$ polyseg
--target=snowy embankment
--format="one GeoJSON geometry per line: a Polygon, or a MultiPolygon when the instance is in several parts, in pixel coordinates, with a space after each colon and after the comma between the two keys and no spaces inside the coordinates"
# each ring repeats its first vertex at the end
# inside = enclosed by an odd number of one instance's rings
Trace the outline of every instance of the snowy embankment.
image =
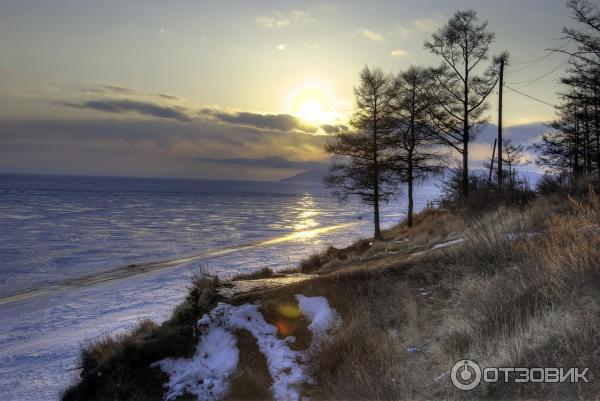
{"type": "Polygon", "coordinates": [[[266,359],[269,373],[273,382],[271,389],[273,396],[276,400],[300,400],[300,386],[311,381],[306,366],[310,352],[315,350],[319,345],[340,323],[340,319],[336,311],[330,307],[328,301],[323,297],[308,297],[296,294],[299,309],[309,323],[308,328],[312,335],[312,340],[309,350],[301,351],[292,350],[288,345],[296,340],[293,336],[278,338],[276,326],[268,324],[259,310],[260,304],[246,304],[237,306],[221,303],[208,314],[201,318],[198,323],[206,328],[205,333],[199,344],[193,357],[189,359],[166,359],[153,363],[152,367],[158,367],[170,376],[166,385],[166,400],[173,400],[187,393],[196,395],[199,400],[218,400],[225,396],[229,389],[229,378],[236,370],[240,353],[234,331],[242,329],[248,331],[256,340],[259,349],[266,359]]]}

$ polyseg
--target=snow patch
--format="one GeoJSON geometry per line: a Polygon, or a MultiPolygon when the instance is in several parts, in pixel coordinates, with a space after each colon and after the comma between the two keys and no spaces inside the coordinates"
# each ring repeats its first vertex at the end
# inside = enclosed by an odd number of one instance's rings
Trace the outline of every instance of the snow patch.
{"type": "Polygon", "coordinates": [[[239,352],[235,336],[225,329],[213,326],[209,328],[197,347],[196,352],[191,359],[166,359],[153,363],[150,367],[158,367],[169,375],[169,381],[165,386],[168,390],[165,396],[165,400],[173,400],[187,393],[196,395],[198,399],[212,401],[220,399],[226,394],[229,388],[228,381],[229,376],[234,372],[239,360],[239,352]]]}
{"type": "MultiPolygon", "coordinates": [[[[272,390],[273,396],[276,400],[295,401],[300,400],[300,387],[302,383],[310,382],[311,379],[306,370],[307,352],[291,350],[287,344],[294,342],[295,338],[290,336],[283,339],[278,338],[276,327],[267,323],[255,304],[245,304],[238,307],[220,302],[214,309],[199,320],[198,324],[207,327],[207,331],[197,348],[195,355],[190,359],[167,359],[153,363],[151,367],[158,367],[170,376],[168,381],[165,385],[168,389],[165,400],[172,400],[187,392],[196,395],[199,400],[217,400],[226,395],[229,389],[228,379],[237,367],[239,356],[239,351],[233,331],[243,329],[251,333],[256,340],[259,349],[266,359],[269,373],[273,381],[272,390]]],[[[306,297],[302,295],[296,295],[301,311],[309,322],[308,328],[314,336],[310,349],[314,350],[323,338],[339,325],[340,320],[336,311],[331,308],[324,297],[306,297]]]]}
{"type": "Polygon", "coordinates": [[[316,297],[307,297],[303,295],[296,295],[299,307],[305,317],[311,322],[307,327],[313,336],[313,341],[326,335],[333,329],[335,329],[340,323],[339,318],[335,310],[330,307],[326,298],[318,296],[316,297]]]}
{"type": "Polygon", "coordinates": [[[457,239],[448,241],[436,244],[437,245],[432,246],[431,250],[439,249],[447,247],[458,244],[462,243],[466,240],[463,238],[459,238],[457,239]]]}
{"type": "Polygon", "coordinates": [[[303,353],[289,349],[287,343],[293,340],[292,338],[281,339],[277,338],[277,328],[265,321],[263,316],[258,310],[258,305],[247,304],[237,307],[221,303],[198,322],[201,324],[218,325],[234,329],[244,329],[248,331],[255,337],[259,349],[266,357],[269,372],[273,381],[272,390],[274,398],[278,400],[299,400],[300,396],[298,386],[308,379],[305,369],[305,362],[303,353]]]}

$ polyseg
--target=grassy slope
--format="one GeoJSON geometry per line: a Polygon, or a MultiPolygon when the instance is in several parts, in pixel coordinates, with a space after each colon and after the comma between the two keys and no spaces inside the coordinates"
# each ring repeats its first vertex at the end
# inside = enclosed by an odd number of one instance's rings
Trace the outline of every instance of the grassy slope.
{"type": "MultiPolygon", "coordinates": [[[[241,294],[226,301],[235,304],[260,301],[265,319],[298,338],[297,347],[304,350],[311,341],[303,319],[281,316],[281,305],[295,305],[294,294],[325,296],[342,315],[343,325],[311,360],[310,368],[316,383],[302,390],[311,399],[423,399],[593,399],[600,391],[598,368],[600,360],[600,302],[598,297],[600,275],[600,201],[593,197],[580,203],[564,200],[539,199],[525,209],[500,209],[480,215],[461,216],[447,212],[424,213],[419,215],[414,228],[398,227],[385,233],[386,240],[372,244],[363,240],[344,250],[331,249],[323,254],[314,256],[301,265],[303,272],[315,272],[317,277],[285,286],[241,294]],[[476,391],[464,393],[454,389],[444,374],[460,358],[474,359],[483,366],[588,366],[592,368],[591,383],[586,385],[511,384],[479,387],[476,391]],[[432,245],[463,237],[466,243],[433,250],[432,245]],[[410,353],[405,350],[413,346],[421,347],[419,352],[410,353]]],[[[200,301],[179,307],[170,321],[158,328],[147,322],[137,330],[120,338],[90,345],[82,352],[83,370],[81,382],[66,392],[65,400],[100,399],[161,399],[164,374],[148,367],[151,362],[169,356],[192,356],[197,339],[192,335],[191,324],[220,298],[214,293],[218,283],[205,278],[194,284],[201,294],[200,301]]],[[[241,351],[240,369],[233,379],[230,399],[268,399],[270,382],[265,361],[249,333],[238,332],[241,351]]]]}

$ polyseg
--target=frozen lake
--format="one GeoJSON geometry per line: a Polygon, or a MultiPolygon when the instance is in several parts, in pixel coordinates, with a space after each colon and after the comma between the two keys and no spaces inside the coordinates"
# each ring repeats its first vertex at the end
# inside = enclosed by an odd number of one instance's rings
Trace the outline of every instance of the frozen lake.
{"type": "MultiPolygon", "coordinates": [[[[270,267],[275,270],[295,265],[303,258],[330,245],[345,246],[358,239],[373,234],[370,209],[354,202],[340,204],[321,186],[279,183],[125,178],[0,175],[0,342],[0,393],[8,400],[55,400],[64,387],[77,378],[76,364],[79,347],[83,340],[127,328],[145,317],[161,322],[185,296],[190,276],[202,264],[215,274],[224,275],[270,267]],[[63,285],[76,280],[139,264],[166,261],[192,257],[148,273],[130,275],[91,285],[63,285]],[[12,297],[24,291],[30,294],[16,301],[12,297]]],[[[383,226],[389,226],[403,219],[405,200],[401,197],[383,208],[383,226]]],[[[415,193],[417,210],[437,195],[435,186],[422,186],[415,193]]]]}

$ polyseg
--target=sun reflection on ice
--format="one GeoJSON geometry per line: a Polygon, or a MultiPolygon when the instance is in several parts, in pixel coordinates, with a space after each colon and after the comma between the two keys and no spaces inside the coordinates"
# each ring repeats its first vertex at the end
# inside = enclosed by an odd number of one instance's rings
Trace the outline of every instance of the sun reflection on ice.
{"type": "Polygon", "coordinates": [[[305,232],[305,230],[313,229],[319,226],[318,221],[314,219],[320,214],[319,210],[315,208],[315,203],[311,194],[304,194],[300,200],[297,203],[295,210],[298,214],[296,220],[293,225],[293,229],[299,234],[299,232],[305,232]]]}

